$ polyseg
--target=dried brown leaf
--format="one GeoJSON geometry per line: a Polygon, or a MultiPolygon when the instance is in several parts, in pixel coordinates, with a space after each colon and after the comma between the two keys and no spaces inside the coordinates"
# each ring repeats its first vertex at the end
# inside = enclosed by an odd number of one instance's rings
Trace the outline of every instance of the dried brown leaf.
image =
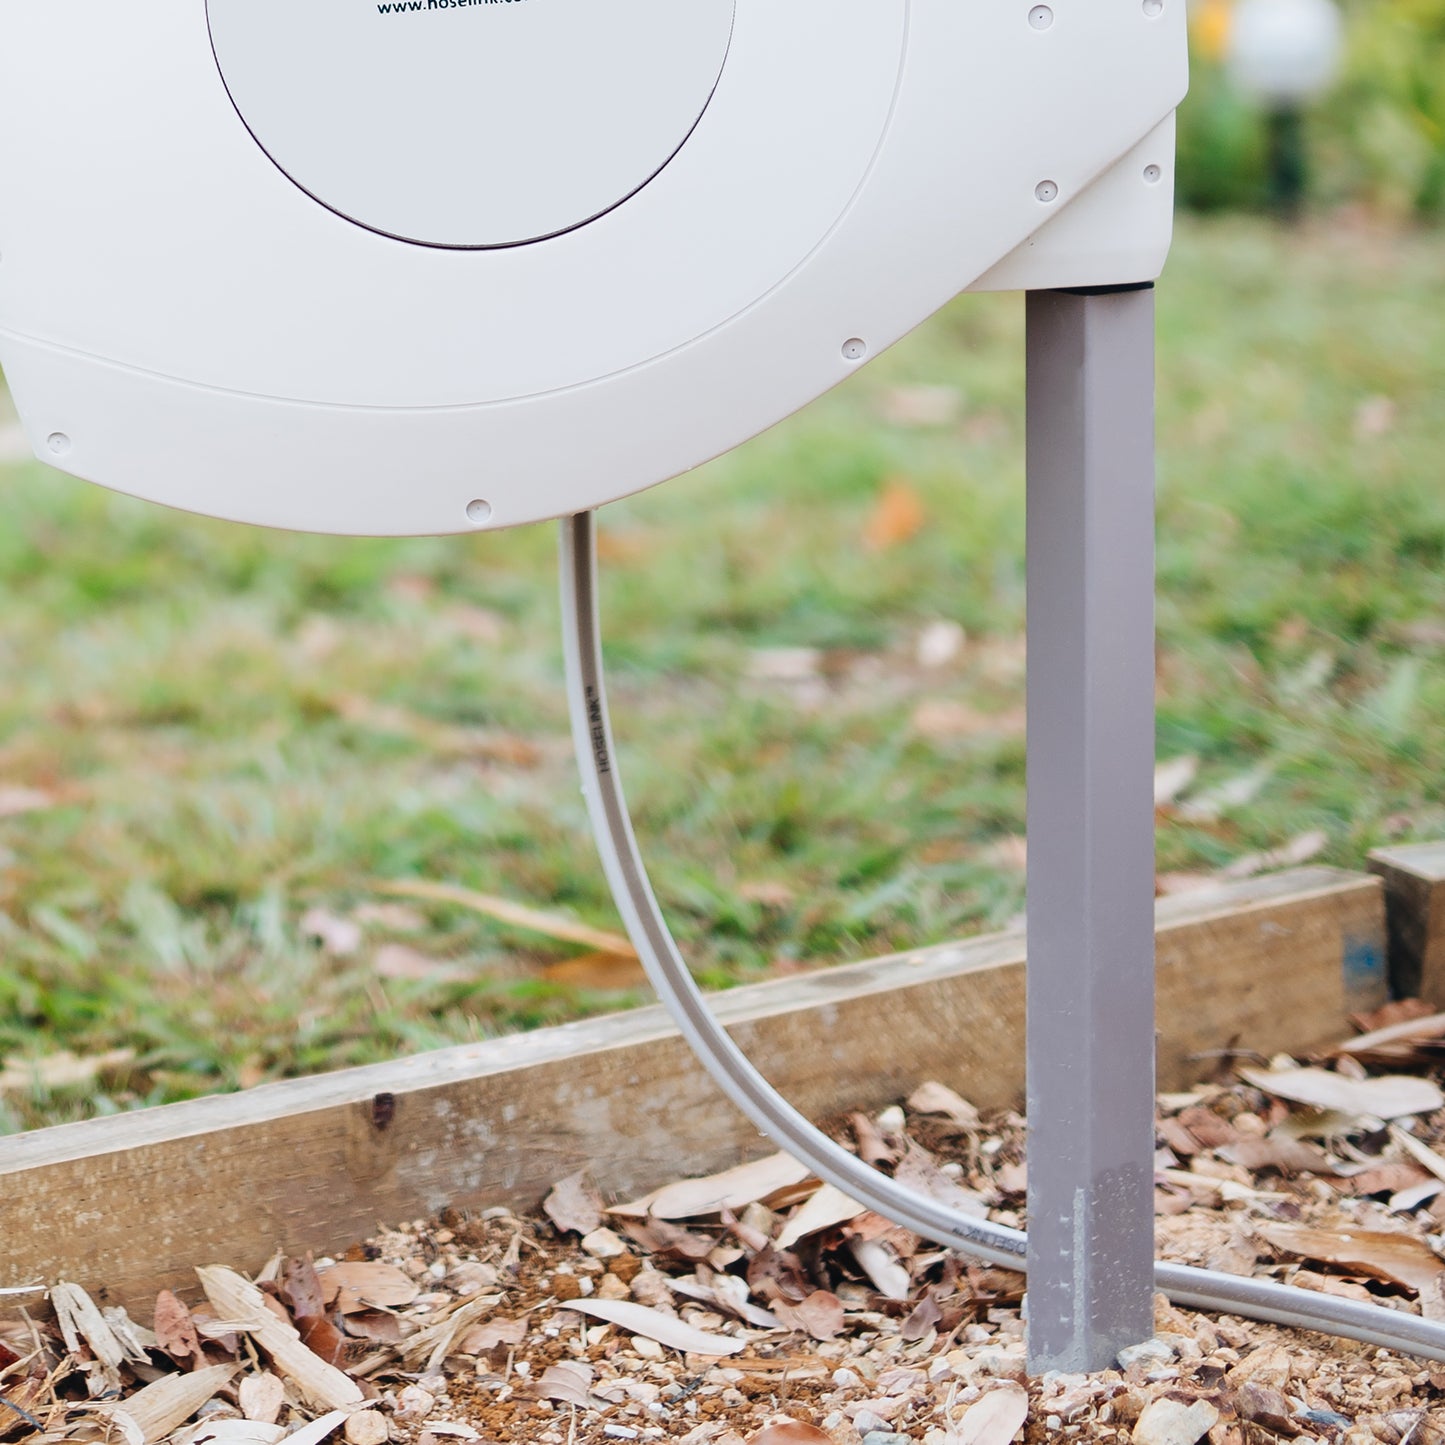
{"type": "Polygon", "coordinates": [[[234,1271],[220,1267],[207,1267],[196,1270],[206,1295],[220,1316],[248,1334],[283,1374],[294,1380],[304,1396],[321,1406],[335,1409],[360,1403],[364,1396],[356,1382],[306,1348],[294,1326],[277,1318],[270,1310],[261,1291],[234,1271]]]}
{"type": "Polygon", "coordinates": [[[334,1304],[344,1314],[360,1313],[372,1310],[402,1308],[416,1300],[420,1291],[415,1281],[394,1266],[380,1261],[344,1261],[317,1272],[326,1301],[334,1304]]]}
{"type": "Polygon", "coordinates": [[[157,1295],[153,1326],[158,1348],[178,1362],[191,1368],[204,1363],[202,1348],[189,1310],[172,1291],[164,1290],[157,1295]]]}
{"type": "Polygon", "coordinates": [[[52,1090],[87,1087],[103,1075],[122,1071],[134,1063],[136,1057],[134,1049],[119,1049],[92,1056],[82,1056],[66,1051],[31,1060],[15,1060],[0,1068],[0,1095],[9,1092],[27,1092],[37,1088],[52,1090]]]}
{"type": "Polygon", "coordinates": [[[580,1362],[566,1361],[552,1364],[530,1388],[529,1392],[539,1398],[584,1408],[594,1404],[590,1388],[595,1373],[591,1366],[580,1362]]]}
{"type": "Polygon", "coordinates": [[[341,917],[322,907],[312,907],[300,919],[300,930],[303,935],[319,942],[324,952],[339,959],[356,955],[364,940],[364,931],[356,919],[341,917]]]}
{"type": "Polygon", "coordinates": [[[543,1209],[559,1230],[588,1235],[600,1227],[603,1213],[601,1198],[591,1181],[589,1171],[584,1169],[557,1182],[544,1201],[543,1209]]]}
{"type": "Polygon", "coordinates": [[[14,817],[31,812],[44,810],[55,806],[58,800],[52,794],[40,789],[14,785],[0,786],[0,818],[14,817]]]}
{"type": "Polygon", "coordinates": [[[730,1336],[712,1334],[696,1329],[673,1316],[666,1315],[657,1310],[627,1301],[586,1298],[568,1301],[568,1309],[615,1324],[631,1333],[655,1340],[663,1345],[688,1353],[709,1356],[733,1355],[746,1347],[746,1341],[730,1336]]]}
{"type": "Polygon", "coordinates": [[[771,1423],[747,1438],[746,1445],[833,1445],[833,1437],[814,1425],[794,1419],[785,1419],[771,1423]]]}
{"type": "Polygon", "coordinates": [[[224,1364],[205,1367],[186,1374],[167,1375],[133,1394],[117,1406],[139,1427],[146,1445],[151,1445],[169,1435],[226,1386],[236,1373],[236,1366],[224,1364]]]}
{"type": "Polygon", "coordinates": [[[377,884],[379,891],[394,895],[447,904],[471,910],[509,926],[574,944],[602,953],[635,959],[637,955],[630,941],[624,936],[597,929],[516,903],[454,885],[420,880],[396,880],[377,884]]]}
{"type": "Polygon", "coordinates": [[[787,1250],[806,1237],[854,1219],[866,1211],[866,1206],[857,1203],[831,1184],[824,1183],[790,1216],[774,1242],[777,1249],[787,1250]]]}
{"type": "Polygon", "coordinates": [[[287,1258],[282,1266],[279,1282],[280,1292],[297,1321],[324,1315],[326,1304],[325,1294],[311,1258],[287,1258]]]}
{"type": "Polygon", "coordinates": [[[301,1340],[318,1358],[331,1365],[339,1365],[345,1351],[345,1337],[327,1317],[318,1315],[301,1317],[297,1322],[301,1340]]]}
{"type": "Polygon", "coordinates": [[[377,950],[372,964],[378,977],[396,981],[442,983],[456,982],[466,977],[466,971],[455,965],[433,957],[406,944],[388,943],[377,950]]]}
{"type": "Polygon", "coordinates": [[[1445,1094],[1430,1080],[1401,1075],[1356,1079],[1317,1068],[1270,1070],[1240,1068],[1241,1078],[1268,1093],[1315,1108],[1386,1119],[1431,1112],[1445,1105],[1445,1094]]]}
{"type": "Polygon", "coordinates": [[[902,479],[891,479],[884,486],[864,529],[864,540],[871,550],[884,551],[908,541],[920,533],[928,520],[921,496],[910,483],[902,479]]]}
{"type": "Polygon", "coordinates": [[[784,1327],[806,1333],[816,1340],[825,1341],[835,1338],[844,1329],[844,1308],[838,1297],[829,1291],[818,1289],[796,1304],[779,1301],[774,1304],[773,1311],[784,1327]]]}
{"type": "Polygon", "coordinates": [[[1284,1174],[1309,1173],[1327,1175],[1333,1172],[1335,1164],[1324,1151],[1303,1141],[1285,1136],[1270,1135],[1263,1138],[1241,1138],[1216,1150],[1219,1158],[1252,1171],[1272,1169],[1284,1174]]]}
{"type": "Polygon", "coordinates": [[[525,1318],[507,1320],[497,1320],[475,1325],[466,1331],[456,1343],[454,1352],[462,1355],[475,1356],[501,1346],[514,1346],[520,1344],[527,1337],[528,1325],[525,1318]]]}
{"type": "Polygon", "coordinates": [[[1418,1292],[1434,1282],[1445,1270],[1445,1264],[1423,1243],[1409,1235],[1364,1229],[1336,1230],[1302,1225],[1260,1222],[1253,1225],[1256,1235],[1275,1249],[1401,1285],[1418,1292]]]}
{"type": "Polygon", "coordinates": [[[643,988],[647,983],[646,971],[635,957],[595,951],[572,958],[544,965],[538,972],[548,982],[571,988],[595,992],[623,992],[643,988]]]}
{"type": "Polygon", "coordinates": [[[981,1119],[977,1108],[954,1090],[936,1081],[930,1081],[919,1086],[907,1100],[907,1105],[913,1112],[926,1115],[940,1115],[962,1128],[976,1129],[981,1127],[981,1119]]]}
{"type": "Polygon", "coordinates": [[[833,1445],[833,1437],[814,1425],[794,1419],[784,1419],[771,1423],[747,1438],[746,1445],[833,1445]]]}
{"type": "Polygon", "coordinates": [[[668,1186],[646,1198],[628,1205],[614,1206],[609,1212],[619,1214],[650,1215],[658,1219],[673,1220],[719,1213],[723,1208],[736,1211],[751,1203],[766,1199],[783,1189],[811,1178],[809,1168],[784,1153],[777,1153],[705,1178],[684,1180],[668,1186]]]}
{"type": "Polygon", "coordinates": [[[960,1421],[949,1433],[949,1445],[1007,1445],[1015,1439],[1027,1419],[1029,1398],[1023,1387],[1010,1382],[988,1392],[966,1410],[960,1421]]]}

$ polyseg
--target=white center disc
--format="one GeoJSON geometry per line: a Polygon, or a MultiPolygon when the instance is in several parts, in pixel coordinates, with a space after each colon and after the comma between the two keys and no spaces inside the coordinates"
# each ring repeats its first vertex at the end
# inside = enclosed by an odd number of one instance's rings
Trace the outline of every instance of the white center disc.
{"type": "Polygon", "coordinates": [[[619,205],[659,173],[683,145],[709,104],[728,54],[736,0],[284,0],[207,0],[216,60],[236,109],[260,146],[291,180],[320,203],[357,224],[396,238],[434,246],[472,248],[515,245],[572,230],[619,205]]]}

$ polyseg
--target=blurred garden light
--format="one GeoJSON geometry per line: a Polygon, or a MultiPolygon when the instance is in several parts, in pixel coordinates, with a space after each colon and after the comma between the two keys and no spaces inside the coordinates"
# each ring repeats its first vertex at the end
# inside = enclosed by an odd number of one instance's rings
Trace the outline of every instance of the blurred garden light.
{"type": "Polygon", "coordinates": [[[1225,57],[1230,80],[1239,91],[1264,106],[1269,119],[1271,196],[1276,208],[1288,216],[1299,212],[1306,185],[1306,162],[1302,115],[1304,105],[1326,91],[1338,74],[1344,50],[1344,22],[1335,0],[1240,0],[1232,9],[1225,42],[1225,57]]]}

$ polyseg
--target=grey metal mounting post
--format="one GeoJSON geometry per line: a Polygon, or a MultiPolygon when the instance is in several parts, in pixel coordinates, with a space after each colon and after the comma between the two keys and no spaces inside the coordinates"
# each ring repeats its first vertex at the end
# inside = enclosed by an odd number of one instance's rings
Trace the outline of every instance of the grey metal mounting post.
{"type": "Polygon", "coordinates": [[[1027,1086],[1029,1211],[1027,1344],[1030,1373],[1108,1368],[1118,1351],[1153,1334],[1154,864],[1154,299],[1149,287],[1030,293],[1027,300],[1028,844],[1027,1086]]]}

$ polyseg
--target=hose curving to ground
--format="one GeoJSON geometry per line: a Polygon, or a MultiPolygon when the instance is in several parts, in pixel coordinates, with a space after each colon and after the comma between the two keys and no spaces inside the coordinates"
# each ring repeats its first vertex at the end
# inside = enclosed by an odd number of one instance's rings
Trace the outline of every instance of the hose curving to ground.
{"type": "MultiPolygon", "coordinates": [[[[823,1134],[775,1091],[717,1022],[680,953],[658,905],[640,855],[618,775],[605,690],[598,608],[595,516],[587,511],[560,522],[560,569],[567,682],[574,743],[588,811],[605,874],[628,933],[655,990],[700,1061],[743,1114],[787,1152],[861,1204],[928,1239],[987,1262],[1023,1271],[1028,1238],[1020,1231],[959,1215],[939,1202],[902,1187],[823,1134]]],[[[1445,1361],[1445,1325],[1407,1313],[1256,1279],[1156,1261],[1155,1285],[1176,1304],[1336,1335],[1430,1359],[1445,1361]]]]}

